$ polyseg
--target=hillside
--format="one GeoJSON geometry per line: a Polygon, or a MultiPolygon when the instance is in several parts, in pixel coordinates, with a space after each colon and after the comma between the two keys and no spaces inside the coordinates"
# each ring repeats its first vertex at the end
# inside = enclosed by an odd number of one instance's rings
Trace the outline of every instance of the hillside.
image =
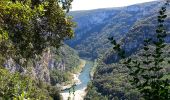
{"type": "MultiPolygon", "coordinates": [[[[129,32],[127,32],[125,36],[123,36],[119,39],[119,43],[121,44],[128,54],[129,55],[133,54],[141,48],[144,40],[145,38],[149,38],[154,37],[156,38],[155,34],[155,30],[158,24],[157,21],[157,13],[156,13],[152,15],[136,22],[130,29],[129,32]]],[[[166,40],[167,43],[170,43],[170,26],[169,28],[170,24],[170,13],[167,13],[167,17],[168,16],[165,22],[165,25],[167,32],[168,35],[165,40],[166,40]]],[[[110,63],[116,62],[118,60],[115,56],[114,54],[110,54],[110,52],[107,53],[109,54],[105,54],[109,57],[106,59],[105,58],[105,63],[109,64],[110,63]]],[[[170,11],[170,9],[167,10],[170,11]]]]}
{"type": "MultiPolygon", "coordinates": [[[[141,100],[141,97],[139,93],[136,89],[132,87],[129,81],[129,76],[127,67],[124,66],[120,63],[124,61],[122,59],[120,62],[109,64],[104,63],[103,59],[100,59],[98,62],[98,66],[94,76],[94,78],[92,82],[89,86],[89,91],[87,97],[86,95],[86,100],[90,100],[97,99],[102,100],[100,99],[109,100],[115,99],[118,100],[141,100]]],[[[164,50],[165,54],[164,55],[165,61],[162,65],[166,69],[163,71],[167,72],[166,71],[170,72],[169,65],[167,62],[170,60],[170,53],[169,55],[170,49],[170,44],[168,44],[164,50]]],[[[143,50],[139,50],[137,53],[130,56],[133,59],[138,60],[142,60],[143,58],[142,53],[143,55],[143,50]]],[[[168,74],[167,78],[170,79],[169,75],[168,74]]],[[[152,48],[152,46],[149,47],[152,48]]],[[[154,51],[149,51],[152,52],[154,51]]]]}
{"type": "Polygon", "coordinates": [[[73,73],[77,73],[81,71],[81,67],[80,69],[79,66],[81,63],[81,59],[79,57],[77,52],[68,46],[66,45],[62,45],[64,46],[61,46],[57,52],[55,51],[56,50],[52,50],[52,56],[50,60],[49,58],[48,67],[50,71],[51,84],[53,85],[66,83],[66,84],[71,82],[73,78],[73,73]],[[54,54],[54,51],[56,52],[56,54],[54,54]]]}
{"type": "Polygon", "coordinates": [[[38,80],[40,80],[44,82],[50,83],[51,78],[50,76],[51,72],[60,72],[62,73],[58,73],[58,78],[60,75],[60,77],[55,84],[62,82],[69,81],[71,77],[64,79],[63,78],[70,75],[63,75],[65,74],[69,72],[69,73],[73,73],[77,70],[79,70],[79,68],[78,68],[80,61],[80,57],[79,59],[78,55],[73,49],[66,45],[64,45],[60,47],[59,50],[52,50],[48,49],[44,51],[43,55],[39,58],[35,59],[35,61],[30,61],[28,64],[29,68],[25,68],[21,66],[16,65],[13,61],[12,59],[9,59],[6,65],[5,64],[5,68],[11,71],[12,72],[18,72],[30,74],[34,78],[38,80]]]}
{"type": "Polygon", "coordinates": [[[78,11],[72,12],[69,14],[73,16],[73,22],[74,20],[77,24],[77,28],[75,30],[75,38],[65,42],[68,44],[79,52],[80,57],[88,58],[89,59],[94,59],[101,56],[102,55],[111,47],[108,40],[108,37],[113,36],[117,40],[119,40],[127,34],[137,22],[152,15],[155,15],[158,11],[160,6],[162,5],[161,1],[155,1],[157,2],[153,2],[136,5],[128,6],[129,7],[118,8],[98,9],[90,11],[78,11]]]}
{"type": "Polygon", "coordinates": [[[169,92],[170,86],[170,70],[169,66],[170,62],[170,6],[164,8],[164,0],[157,0],[150,2],[121,7],[106,8],[90,10],[73,11],[69,11],[74,0],[0,0],[0,85],[0,100],[70,100],[74,99],[77,100],[146,100],[152,100],[152,98],[163,97],[158,100],[169,100],[170,96],[169,92]],[[144,43],[144,39],[152,37],[153,41],[146,46],[144,43]],[[162,33],[168,33],[164,43],[162,33]],[[121,58],[119,54],[126,54],[121,58]],[[115,52],[115,47],[119,52],[115,52]],[[166,32],[165,31],[164,24],[166,28],[166,32]],[[158,36],[155,34],[160,33],[158,36]],[[120,49],[121,47],[125,52],[120,49]],[[166,18],[165,23],[164,18],[166,18]]]}
{"type": "Polygon", "coordinates": [[[70,18],[67,15],[67,10],[69,10],[72,0],[68,0],[64,2],[56,0],[0,0],[0,85],[0,100],[58,100],[62,99],[60,96],[60,89],[55,85],[68,81],[72,80],[72,76],[69,75],[80,68],[77,67],[80,62],[80,60],[77,54],[74,50],[67,46],[62,47],[63,42],[65,39],[69,39],[74,35],[73,30],[74,25],[70,18]]]}
{"type": "MultiPolygon", "coordinates": [[[[98,60],[98,66],[96,72],[94,76],[94,80],[92,82],[89,86],[89,91],[87,97],[86,95],[86,100],[96,99],[109,100],[113,100],[111,99],[118,100],[142,100],[141,96],[138,91],[131,86],[129,80],[128,69],[121,64],[122,60],[120,60],[117,56],[112,50],[113,49],[109,49],[105,54],[104,56],[99,59],[98,60]]],[[[128,32],[118,39],[113,35],[115,39],[119,42],[128,54],[128,56],[136,60],[141,60],[144,58],[140,55],[144,52],[141,49],[142,45],[143,47],[143,42],[145,38],[149,38],[152,37],[153,39],[156,38],[155,34],[156,34],[155,30],[158,24],[157,22],[157,18],[158,14],[154,13],[142,19],[136,21],[131,27],[128,32]]],[[[164,50],[165,54],[164,55],[165,61],[161,66],[164,66],[164,71],[170,72],[169,71],[169,64],[165,62],[169,62],[170,57],[169,53],[170,47],[169,42],[170,44],[170,33],[169,35],[170,29],[170,12],[169,14],[170,9],[168,8],[166,9],[168,10],[166,14],[168,16],[165,21],[165,26],[168,34],[166,38],[167,46],[164,50]]],[[[150,48],[154,48],[151,45],[150,48]]],[[[168,78],[169,80],[169,76],[165,76],[168,78]]],[[[149,51],[152,52],[154,51],[149,51]]]]}

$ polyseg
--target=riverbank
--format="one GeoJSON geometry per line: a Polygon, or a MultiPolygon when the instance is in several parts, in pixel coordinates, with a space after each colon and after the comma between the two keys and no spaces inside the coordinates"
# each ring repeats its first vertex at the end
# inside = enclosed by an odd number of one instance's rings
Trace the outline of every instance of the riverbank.
{"type": "Polygon", "coordinates": [[[74,93],[72,88],[70,93],[69,94],[69,90],[66,90],[61,93],[61,94],[63,98],[63,100],[68,100],[69,96],[70,98],[70,100],[83,100],[85,96],[87,93],[86,88],[87,90],[87,86],[90,80],[91,80],[90,77],[90,73],[91,69],[93,66],[93,62],[87,61],[86,62],[86,63],[81,73],[75,75],[78,75],[74,78],[77,78],[78,76],[78,81],[79,79],[80,83],[74,86],[74,88],[75,92],[74,93]]]}
{"type": "Polygon", "coordinates": [[[98,62],[97,64],[97,59],[95,59],[93,65],[93,66],[90,72],[90,76],[91,80],[93,80],[94,74],[97,68],[98,62]]]}
{"type": "Polygon", "coordinates": [[[63,100],[68,100],[69,97],[70,99],[71,100],[83,100],[87,92],[86,93],[86,88],[78,90],[77,90],[73,93],[75,94],[71,93],[72,94],[66,93],[61,93],[62,97],[63,100]]]}
{"type": "Polygon", "coordinates": [[[77,85],[81,83],[79,79],[78,78],[84,67],[86,63],[86,61],[82,59],[80,61],[80,66],[79,64],[77,72],[73,73],[72,74],[73,78],[71,83],[66,85],[61,85],[60,88],[61,90],[65,90],[71,88],[75,83],[77,85]]]}

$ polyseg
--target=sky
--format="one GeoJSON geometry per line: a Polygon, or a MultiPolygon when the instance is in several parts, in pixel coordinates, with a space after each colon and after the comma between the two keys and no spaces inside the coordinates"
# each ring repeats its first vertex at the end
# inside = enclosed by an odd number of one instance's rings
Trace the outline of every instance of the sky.
{"type": "Polygon", "coordinates": [[[153,1],[157,1],[155,0],[73,0],[72,7],[71,11],[72,9],[72,11],[79,10],[86,10],[95,9],[102,8],[117,7],[121,7],[135,4],[140,3],[148,2],[153,1]]]}

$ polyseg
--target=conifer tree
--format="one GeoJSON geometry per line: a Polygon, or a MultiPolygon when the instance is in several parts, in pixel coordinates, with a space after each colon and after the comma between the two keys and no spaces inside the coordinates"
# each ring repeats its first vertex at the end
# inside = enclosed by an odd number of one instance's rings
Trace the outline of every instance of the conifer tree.
{"type": "MultiPolygon", "coordinates": [[[[169,87],[170,85],[167,79],[162,78],[168,73],[162,71],[164,68],[164,66],[162,66],[162,62],[166,60],[164,59],[163,54],[164,54],[163,49],[164,49],[166,45],[165,40],[164,40],[167,35],[167,34],[164,23],[167,16],[165,13],[166,13],[166,8],[169,4],[169,1],[167,1],[164,6],[160,8],[158,19],[158,25],[156,31],[156,39],[154,38],[146,38],[144,41],[143,51],[144,51],[142,55],[145,58],[141,61],[130,58],[124,59],[126,60],[122,63],[129,69],[129,76],[131,77],[130,81],[133,87],[134,85],[140,92],[143,98],[147,100],[169,100],[170,98],[170,91],[169,87]],[[152,53],[151,50],[150,45],[152,45],[154,46],[154,50],[152,53]]],[[[113,49],[118,52],[118,55],[122,58],[126,58],[126,51],[121,48],[120,44],[119,44],[115,41],[113,37],[109,38],[109,39],[114,46],[113,49]]]]}

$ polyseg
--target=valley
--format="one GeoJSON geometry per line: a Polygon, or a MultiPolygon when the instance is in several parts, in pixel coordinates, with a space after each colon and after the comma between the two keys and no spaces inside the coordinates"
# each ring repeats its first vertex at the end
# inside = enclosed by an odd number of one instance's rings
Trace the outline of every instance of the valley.
{"type": "Polygon", "coordinates": [[[106,8],[98,8],[90,10],[80,10],[72,11],[71,6],[74,1],[70,0],[0,0],[0,85],[0,100],[170,100],[170,96],[169,92],[170,88],[170,5],[170,0],[157,0],[141,3],[136,3],[132,5],[126,6],[106,8]]]}
{"type": "MultiPolygon", "coordinates": [[[[142,48],[143,42],[145,38],[154,37],[155,35],[155,28],[157,24],[156,19],[157,13],[159,9],[163,4],[163,2],[159,1],[152,2],[134,5],[126,7],[118,8],[113,8],[99,9],[87,11],[80,11],[70,12],[70,15],[73,16],[73,21],[77,22],[77,26],[75,29],[75,37],[72,39],[65,42],[67,44],[78,52],[80,57],[86,59],[92,60],[97,59],[97,69],[95,70],[92,82],[89,82],[89,85],[87,89],[87,94],[84,100],[110,100],[114,99],[119,100],[127,100],[125,99],[133,100],[137,100],[141,99],[139,95],[139,91],[133,89],[128,81],[128,69],[123,67],[122,65],[118,63],[119,59],[113,51],[112,53],[112,46],[108,38],[113,36],[116,41],[121,44],[123,48],[127,51],[127,55],[130,57],[137,56],[137,58],[140,58],[138,54],[142,48]]],[[[167,12],[166,26],[168,33],[166,38],[166,42],[169,43],[170,33],[169,35],[170,27],[169,29],[170,13],[167,12]]],[[[165,59],[169,59],[169,55],[168,57],[165,59]]],[[[170,9],[167,8],[168,12],[170,9]]]]}
{"type": "MultiPolygon", "coordinates": [[[[134,29],[137,26],[141,25],[139,22],[151,17],[152,16],[156,16],[157,12],[163,3],[160,3],[159,1],[156,1],[147,3],[139,4],[138,4],[130,6],[117,8],[111,8],[99,9],[87,11],[78,11],[70,12],[70,15],[73,16],[73,21],[76,22],[77,26],[75,29],[75,35],[73,39],[66,41],[66,44],[73,48],[79,53],[80,57],[93,60],[102,56],[106,54],[111,49],[111,45],[108,39],[111,35],[112,36],[118,41],[122,41],[128,37],[131,32],[130,31],[134,29]]],[[[134,48],[136,47],[132,47],[128,46],[127,48],[134,48]]]]}

